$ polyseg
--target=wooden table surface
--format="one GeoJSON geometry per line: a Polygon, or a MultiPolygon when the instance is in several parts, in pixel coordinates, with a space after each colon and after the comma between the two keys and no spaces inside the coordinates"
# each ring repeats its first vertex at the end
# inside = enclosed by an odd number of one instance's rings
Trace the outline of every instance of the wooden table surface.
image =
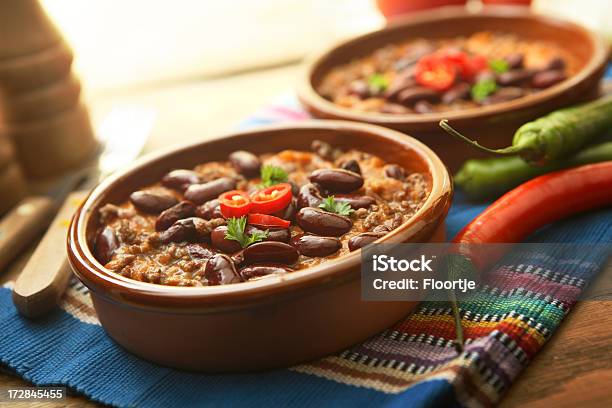
{"type": "MultiPolygon", "coordinates": [[[[611,261],[589,289],[588,301],[583,301],[576,305],[557,332],[522,374],[502,402],[503,407],[521,406],[526,407],[591,407],[612,406],[612,263],[611,261]]],[[[95,123],[100,121],[113,105],[125,103],[149,105],[158,110],[157,122],[145,148],[145,153],[174,143],[198,139],[209,138],[229,130],[240,121],[280,94],[290,91],[301,67],[294,65],[222,78],[169,84],[106,92],[86,97],[95,123]]],[[[20,403],[24,407],[85,407],[98,405],[79,396],[72,396],[60,403],[43,402],[39,403],[20,403]]],[[[27,252],[0,277],[0,283],[14,278],[28,257],[27,252]]],[[[13,386],[27,386],[26,382],[12,375],[0,372],[0,387],[13,386]]]]}

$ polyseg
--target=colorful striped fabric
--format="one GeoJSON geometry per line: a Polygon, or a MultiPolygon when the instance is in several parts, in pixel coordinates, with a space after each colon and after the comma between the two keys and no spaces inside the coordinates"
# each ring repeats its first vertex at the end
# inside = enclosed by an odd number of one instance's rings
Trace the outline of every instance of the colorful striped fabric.
{"type": "MultiPolygon", "coordinates": [[[[10,301],[10,287],[0,289],[0,360],[13,371],[36,384],[65,384],[93,399],[114,406],[315,406],[491,406],[498,402],[522,370],[554,332],[589,281],[605,263],[612,240],[612,209],[604,209],[567,220],[541,230],[531,238],[531,242],[568,242],[580,244],[604,243],[589,251],[561,252],[555,257],[544,257],[536,251],[521,251],[506,256],[485,279],[480,290],[460,306],[468,344],[460,355],[453,348],[454,326],[449,305],[444,302],[423,302],[417,311],[393,327],[363,343],[322,359],[286,369],[263,373],[236,375],[203,375],[181,372],[153,365],[130,355],[112,342],[100,328],[85,287],[75,282],[63,299],[61,311],[42,321],[32,322],[19,318],[10,301]]],[[[286,119],[297,120],[307,117],[296,105],[292,97],[286,99],[243,123],[243,127],[286,119]]],[[[458,193],[448,218],[448,233],[450,237],[486,206],[469,204],[458,193]]]]}

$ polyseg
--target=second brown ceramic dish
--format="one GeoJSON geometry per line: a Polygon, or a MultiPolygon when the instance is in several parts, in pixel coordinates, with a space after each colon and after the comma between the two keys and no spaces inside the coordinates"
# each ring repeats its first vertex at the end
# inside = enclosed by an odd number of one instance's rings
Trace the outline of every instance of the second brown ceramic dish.
{"type": "Polygon", "coordinates": [[[429,175],[431,191],[423,207],[409,220],[383,238],[384,242],[425,242],[444,239],[444,221],[451,201],[452,185],[448,172],[439,158],[423,144],[392,130],[370,125],[347,122],[321,121],[263,128],[174,149],[142,160],[108,179],[95,188],[74,217],[68,239],[69,260],[76,274],[90,290],[95,309],[104,328],[120,344],[137,355],[164,365],[191,370],[214,371],[242,371],[290,365],[328,354],[363,340],[400,320],[415,306],[416,302],[365,302],[361,300],[360,277],[360,250],[334,261],[286,275],[229,285],[202,287],[172,287],[135,281],[112,273],[97,262],[90,250],[98,224],[98,210],[103,204],[123,202],[132,191],[158,180],[171,169],[192,167],[203,162],[226,159],[229,153],[239,148],[249,150],[257,154],[288,149],[307,150],[313,140],[319,139],[338,147],[359,149],[379,156],[387,161],[429,175]]]}
{"type": "Polygon", "coordinates": [[[477,14],[469,13],[462,7],[449,7],[420,13],[396,20],[383,29],[339,44],[315,57],[308,65],[299,87],[299,98],[307,110],[317,118],[336,119],[346,119],[385,126],[408,133],[424,142],[436,152],[453,171],[466,159],[481,155],[475,150],[440,131],[438,124],[441,119],[446,118],[459,129],[477,139],[486,146],[501,147],[510,144],[512,134],[523,123],[560,107],[593,97],[597,94],[608,56],[608,49],[603,40],[585,28],[570,22],[530,13],[523,7],[490,7],[477,14]],[[319,95],[316,90],[325,75],[333,68],[369,54],[385,45],[415,38],[446,38],[471,34],[480,31],[498,31],[514,33],[524,38],[549,41],[568,51],[578,63],[579,72],[561,83],[537,93],[515,100],[461,111],[425,114],[388,114],[361,112],[338,106],[319,95]]]}

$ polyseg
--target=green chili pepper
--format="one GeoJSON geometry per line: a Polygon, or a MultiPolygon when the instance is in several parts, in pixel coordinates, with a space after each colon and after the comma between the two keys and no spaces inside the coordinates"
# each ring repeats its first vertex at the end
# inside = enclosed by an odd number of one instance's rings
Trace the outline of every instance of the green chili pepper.
{"type": "Polygon", "coordinates": [[[495,198],[528,180],[537,176],[556,170],[585,164],[612,160],[612,141],[610,141],[588,147],[577,154],[563,161],[559,161],[543,166],[535,167],[525,163],[519,156],[474,160],[468,160],[457,173],[454,178],[456,184],[460,186],[470,199],[478,199],[495,198]]]}
{"type": "Polygon", "coordinates": [[[558,110],[536,120],[525,124],[518,129],[514,136],[512,146],[506,148],[495,150],[487,148],[461,134],[450,126],[447,120],[442,120],[439,125],[447,132],[465,141],[484,151],[500,155],[518,155],[526,161],[535,165],[543,165],[575,154],[585,145],[612,127],[612,95],[595,101],[574,107],[558,110]]]}

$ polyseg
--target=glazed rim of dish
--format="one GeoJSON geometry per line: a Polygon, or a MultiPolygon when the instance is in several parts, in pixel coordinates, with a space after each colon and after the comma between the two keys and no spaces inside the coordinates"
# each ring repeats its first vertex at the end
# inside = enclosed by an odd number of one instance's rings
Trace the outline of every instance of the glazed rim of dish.
{"type": "Polygon", "coordinates": [[[442,200],[452,188],[450,176],[445,166],[436,154],[425,145],[417,140],[396,131],[378,126],[344,121],[305,121],[297,123],[262,126],[250,130],[235,132],[202,142],[191,143],[161,151],[139,159],[131,166],[112,175],[100,183],[88,196],[75,215],[70,226],[67,243],[70,263],[79,265],[80,269],[74,265],[75,272],[89,288],[99,293],[95,288],[101,285],[106,287],[110,296],[130,303],[156,305],[165,304],[164,299],[168,300],[168,304],[177,305],[170,298],[197,299],[207,303],[224,303],[237,294],[243,301],[250,294],[260,299],[280,290],[284,291],[290,287],[303,287],[315,280],[320,280],[329,283],[336,272],[359,266],[361,251],[357,250],[319,265],[290,273],[256,280],[224,285],[196,287],[179,287],[142,282],[119,275],[107,269],[95,259],[87,242],[86,232],[89,218],[102,204],[102,192],[111,189],[127,175],[135,170],[150,166],[166,155],[183,151],[224,138],[238,138],[254,133],[305,128],[365,133],[386,139],[390,142],[415,152],[427,166],[427,172],[431,179],[431,191],[420,209],[407,221],[377,241],[393,243],[403,242],[422,221],[418,219],[442,200]]]}
{"type": "Polygon", "coordinates": [[[465,8],[451,6],[432,11],[424,11],[408,16],[395,19],[384,28],[347,40],[339,42],[315,55],[307,62],[298,91],[299,98],[322,113],[356,121],[369,120],[378,124],[401,124],[407,122],[418,124],[433,122],[438,122],[443,119],[454,120],[476,118],[504,112],[512,111],[543,103],[556,96],[561,89],[570,89],[579,84],[603,66],[608,57],[608,48],[603,38],[599,35],[578,24],[561,19],[535,14],[515,6],[488,6],[481,12],[469,12],[465,8]],[[330,67],[324,69],[321,67],[334,51],[351,47],[367,39],[384,36],[390,31],[400,31],[406,26],[437,22],[444,24],[456,19],[474,17],[512,19],[516,17],[534,19],[534,24],[543,23],[559,27],[570,27],[582,33],[583,37],[588,38],[593,49],[593,53],[590,59],[577,73],[557,84],[534,93],[512,100],[479,107],[456,110],[450,110],[446,112],[391,114],[376,112],[359,111],[339,106],[320,95],[313,85],[314,74],[323,69],[323,74],[330,71],[330,67]]]}

